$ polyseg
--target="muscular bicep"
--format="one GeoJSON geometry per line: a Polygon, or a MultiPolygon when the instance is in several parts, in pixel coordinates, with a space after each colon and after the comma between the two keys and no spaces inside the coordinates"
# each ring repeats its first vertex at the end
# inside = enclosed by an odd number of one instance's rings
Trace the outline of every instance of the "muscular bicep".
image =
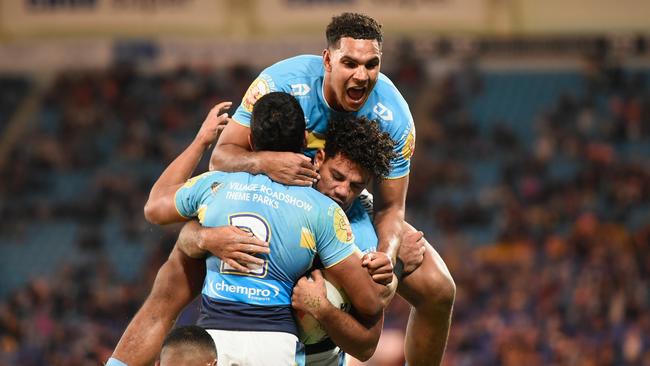
{"type": "Polygon", "coordinates": [[[408,190],[409,176],[407,175],[403,177],[395,179],[389,179],[377,180],[374,185],[375,198],[374,203],[375,212],[388,208],[404,210],[407,193],[408,190]]]}
{"type": "Polygon", "coordinates": [[[231,118],[222,132],[212,153],[210,161],[210,170],[233,171],[230,168],[232,164],[236,159],[239,152],[249,152],[251,149],[249,141],[250,128],[243,125],[232,119],[231,118]]]}
{"type": "Polygon", "coordinates": [[[148,221],[155,224],[162,225],[178,222],[186,221],[189,219],[181,215],[177,209],[175,199],[176,192],[184,185],[179,184],[175,185],[161,187],[155,191],[152,191],[148,200],[145,205],[144,211],[145,217],[148,221]]]}
{"type": "Polygon", "coordinates": [[[383,309],[380,299],[381,285],[376,284],[372,279],[366,269],[362,267],[361,260],[361,255],[357,250],[355,252],[336,264],[325,269],[329,278],[341,286],[348,296],[354,308],[361,314],[365,316],[372,317],[380,313],[383,309]]]}

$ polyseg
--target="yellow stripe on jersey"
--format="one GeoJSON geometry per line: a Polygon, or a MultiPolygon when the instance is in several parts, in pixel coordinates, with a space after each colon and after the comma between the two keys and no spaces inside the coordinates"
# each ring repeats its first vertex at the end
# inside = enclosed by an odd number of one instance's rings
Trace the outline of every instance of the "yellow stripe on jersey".
{"type": "Polygon", "coordinates": [[[312,149],[324,149],[326,141],[324,135],[316,132],[309,132],[307,138],[307,148],[312,149]]]}
{"type": "Polygon", "coordinates": [[[312,250],[312,251],[316,251],[316,244],[314,236],[312,232],[308,229],[304,227],[303,227],[301,231],[300,247],[312,250]]]}
{"type": "Polygon", "coordinates": [[[205,217],[207,209],[207,205],[204,204],[200,206],[198,210],[198,216],[197,214],[200,223],[203,224],[205,217]]]}

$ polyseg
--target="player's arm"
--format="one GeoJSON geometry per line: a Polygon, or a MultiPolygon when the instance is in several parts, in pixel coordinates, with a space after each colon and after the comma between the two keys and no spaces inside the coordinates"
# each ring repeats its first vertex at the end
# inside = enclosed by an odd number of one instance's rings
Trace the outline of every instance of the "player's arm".
{"type": "Polygon", "coordinates": [[[381,303],[384,308],[388,306],[396,292],[398,283],[397,278],[393,272],[393,268],[392,261],[385,252],[372,252],[365,254],[362,258],[362,264],[367,270],[369,274],[375,283],[384,285],[379,294],[381,303]]]}
{"type": "Polygon", "coordinates": [[[210,162],[210,170],[218,170],[227,172],[244,171],[253,174],[265,174],[275,181],[283,184],[292,185],[310,186],[319,177],[310,159],[300,154],[288,152],[260,152],[254,151],[249,142],[250,128],[255,103],[266,93],[277,91],[291,91],[291,87],[282,76],[282,71],[279,76],[276,70],[270,68],[263,71],[255,81],[253,81],[242,100],[241,104],[232,117],[232,123],[228,123],[213,152],[210,162]]]}
{"type": "Polygon", "coordinates": [[[381,298],[382,294],[385,290],[385,286],[374,281],[368,272],[362,265],[362,255],[356,251],[340,262],[326,268],[329,277],[342,288],[348,296],[353,307],[358,311],[359,315],[367,319],[371,319],[380,316],[383,312],[383,303],[381,298]]]}
{"type": "Polygon", "coordinates": [[[180,250],[190,258],[203,258],[210,253],[218,257],[238,271],[245,272],[250,271],[247,265],[254,265],[258,266],[263,264],[264,260],[253,255],[258,254],[266,254],[270,253],[269,244],[258,239],[253,233],[242,230],[235,226],[208,227],[204,227],[195,221],[191,221],[184,225],[179,235],[177,243],[180,250]]]}
{"type": "Polygon", "coordinates": [[[192,143],[167,167],[152,187],[148,200],[145,205],[144,211],[145,217],[149,222],[160,225],[187,220],[188,219],[180,215],[176,209],[174,196],[176,192],[191,176],[202,157],[204,153],[217,138],[227,120],[228,114],[218,114],[231,106],[231,102],[222,102],[215,106],[209,113],[192,143]]]}
{"type": "Polygon", "coordinates": [[[283,184],[309,186],[313,184],[318,177],[310,158],[302,154],[289,152],[258,151],[252,151],[248,138],[251,129],[234,121],[226,126],[212,154],[210,162],[210,170],[217,170],[229,172],[244,171],[253,174],[265,174],[275,181],[283,184]]]}
{"type": "Polygon", "coordinates": [[[375,202],[375,213],[374,224],[378,238],[378,250],[388,254],[394,263],[397,256],[405,220],[405,204],[409,180],[408,175],[397,179],[386,179],[378,181],[375,185],[375,192],[377,192],[375,202]]]}
{"type": "Polygon", "coordinates": [[[334,306],[327,298],[327,291],[320,270],[314,270],[311,275],[312,281],[305,277],[301,278],[294,288],[292,296],[292,306],[296,309],[311,315],[320,323],[334,343],[338,345],[345,352],[360,360],[365,361],[373,355],[380,336],[383,325],[383,313],[378,317],[369,318],[359,315],[353,308],[349,314],[334,306]]]}

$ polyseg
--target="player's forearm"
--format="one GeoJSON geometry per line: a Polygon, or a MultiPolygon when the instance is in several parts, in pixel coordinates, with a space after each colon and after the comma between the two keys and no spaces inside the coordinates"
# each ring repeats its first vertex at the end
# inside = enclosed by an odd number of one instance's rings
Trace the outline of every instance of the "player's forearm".
{"type": "Polygon", "coordinates": [[[199,259],[200,258],[204,258],[208,253],[206,250],[202,249],[201,226],[197,221],[190,221],[184,225],[179,235],[177,243],[180,250],[186,255],[191,258],[199,259]]]}
{"type": "Polygon", "coordinates": [[[393,298],[397,290],[398,283],[398,279],[393,273],[393,279],[390,284],[386,285],[381,291],[379,295],[380,300],[383,307],[384,308],[385,308],[389,305],[393,298]]]}
{"type": "Polygon", "coordinates": [[[395,263],[401,239],[404,222],[404,209],[398,205],[383,208],[376,212],[374,223],[378,239],[378,250],[387,254],[391,259],[395,263]]]}
{"type": "Polygon", "coordinates": [[[227,172],[247,172],[253,174],[258,174],[263,173],[262,162],[263,153],[250,151],[236,144],[222,144],[216,146],[211,156],[209,169],[212,171],[217,170],[227,172]]]}
{"type": "Polygon", "coordinates": [[[375,215],[374,224],[378,239],[378,250],[388,254],[394,264],[397,257],[403,229],[404,225],[405,211],[405,205],[409,179],[408,175],[398,179],[387,179],[375,181],[375,188],[377,192],[375,202],[375,215]]]}
{"type": "Polygon", "coordinates": [[[153,186],[150,195],[150,199],[157,196],[163,187],[181,184],[191,177],[208,146],[205,145],[195,140],[175,159],[169,165],[163,172],[153,186]]]}
{"type": "Polygon", "coordinates": [[[174,194],[177,188],[190,178],[201,158],[207,146],[195,140],[166,168],[158,179],[154,184],[151,190],[144,209],[145,217],[149,222],[157,224],[167,224],[173,222],[179,222],[181,218],[176,211],[174,201],[174,194]]]}
{"type": "Polygon", "coordinates": [[[381,334],[381,330],[383,326],[383,312],[370,321],[359,322],[352,314],[343,311],[333,306],[329,306],[319,314],[315,314],[316,319],[318,320],[334,343],[338,345],[343,351],[362,361],[368,360],[374,353],[381,334]]]}

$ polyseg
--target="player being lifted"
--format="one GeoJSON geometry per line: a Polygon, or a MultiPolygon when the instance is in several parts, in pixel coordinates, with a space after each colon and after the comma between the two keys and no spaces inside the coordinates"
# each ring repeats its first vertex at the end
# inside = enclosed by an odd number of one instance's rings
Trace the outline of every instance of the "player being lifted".
{"type": "MultiPolygon", "coordinates": [[[[375,192],[378,196],[374,224],[379,240],[378,248],[395,259],[402,232],[407,229],[404,220],[404,207],[408,181],[409,163],[415,142],[415,132],[411,115],[405,102],[390,80],[380,73],[382,36],[380,26],[372,19],[363,15],[346,13],[334,18],[327,28],[328,47],[324,50],[322,58],[314,56],[300,56],[279,62],[265,70],[251,86],[238,110],[226,128],[215,150],[212,161],[214,168],[227,171],[245,170],[254,173],[265,173],[276,181],[291,184],[309,185],[319,176],[309,159],[299,154],[249,151],[247,143],[249,112],[259,96],[277,90],[289,91],[298,98],[308,120],[307,128],[310,132],[310,148],[319,147],[330,114],[345,112],[378,120],[381,128],[388,132],[396,142],[398,157],[394,160],[388,179],[375,182],[375,192]]],[[[441,361],[448,334],[455,291],[455,286],[442,260],[432,247],[427,245],[420,267],[405,265],[397,292],[413,306],[407,329],[405,353],[409,365],[438,365],[441,361]]],[[[154,291],[127,330],[114,355],[128,355],[131,342],[144,339],[153,340],[167,329],[184,304],[182,296],[177,296],[172,303],[154,291]],[[156,322],[163,323],[167,328],[146,327],[156,322]]],[[[192,269],[188,259],[179,255],[176,249],[159,274],[160,278],[173,279],[188,285],[181,289],[190,297],[191,287],[196,281],[189,280],[192,269]]],[[[242,248],[232,241],[239,236],[222,234],[220,239],[222,255],[242,261],[252,260],[245,253],[229,251],[225,249],[242,248]]],[[[199,240],[210,234],[193,226],[186,226],[186,237],[199,240]]],[[[251,248],[250,253],[262,250],[251,248]]]]}

